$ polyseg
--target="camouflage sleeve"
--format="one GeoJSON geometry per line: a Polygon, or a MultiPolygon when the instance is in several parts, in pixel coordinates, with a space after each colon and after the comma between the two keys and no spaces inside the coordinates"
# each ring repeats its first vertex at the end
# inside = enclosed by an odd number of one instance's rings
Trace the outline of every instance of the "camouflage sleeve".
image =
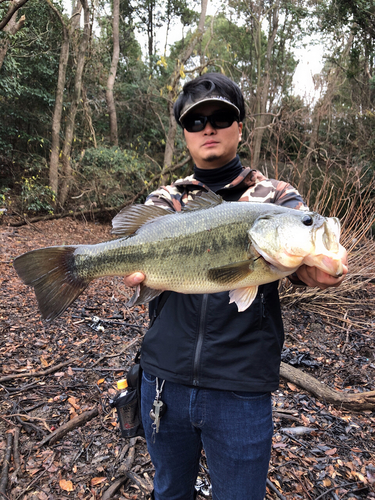
{"type": "Polygon", "coordinates": [[[291,208],[302,210],[308,210],[308,206],[305,204],[303,199],[298,190],[291,185],[285,182],[281,181],[271,180],[272,183],[276,184],[275,197],[275,203],[279,205],[291,208]]]}
{"type": "Polygon", "coordinates": [[[254,201],[266,203],[273,203],[290,208],[302,210],[308,210],[308,208],[299,192],[292,186],[286,182],[264,178],[248,189],[241,197],[241,201],[254,201]]]}
{"type": "Polygon", "coordinates": [[[171,209],[175,211],[180,211],[182,204],[182,195],[176,187],[172,186],[162,186],[148,195],[145,202],[146,205],[153,205],[163,207],[161,208],[171,209]]]}

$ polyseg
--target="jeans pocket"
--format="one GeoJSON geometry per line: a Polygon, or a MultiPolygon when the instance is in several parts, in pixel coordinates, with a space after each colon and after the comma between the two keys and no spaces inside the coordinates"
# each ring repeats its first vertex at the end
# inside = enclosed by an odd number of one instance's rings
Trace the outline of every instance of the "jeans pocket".
{"type": "Polygon", "coordinates": [[[271,394],[270,392],[259,392],[239,391],[232,391],[231,393],[233,397],[237,399],[248,400],[261,400],[269,398],[271,394]]]}
{"type": "Polygon", "coordinates": [[[152,375],[147,373],[148,372],[143,371],[142,376],[143,380],[149,384],[151,385],[155,385],[156,381],[156,377],[152,375]]]}

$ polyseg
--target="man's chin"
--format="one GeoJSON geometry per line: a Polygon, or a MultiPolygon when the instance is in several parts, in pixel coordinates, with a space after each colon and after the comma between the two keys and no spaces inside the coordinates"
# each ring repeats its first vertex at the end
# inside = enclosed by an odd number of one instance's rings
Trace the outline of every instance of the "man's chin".
{"type": "Polygon", "coordinates": [[[211,155],[205,158],[204,161],[209,162],[209,163],[214,162],[220,159],[220,156],[215,154],[216,155],[212,154],[214,155],[211,155]]]}

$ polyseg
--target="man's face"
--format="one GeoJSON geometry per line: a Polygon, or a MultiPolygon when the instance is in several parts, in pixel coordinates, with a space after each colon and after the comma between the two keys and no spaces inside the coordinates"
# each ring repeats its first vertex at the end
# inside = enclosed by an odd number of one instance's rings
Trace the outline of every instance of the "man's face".
{"type": "MultiPolygon", "coordinates": [[[[236,155],[238,145],[241,139],[242,128],[242,124],[235,121],[230,127],[223,129],[216,129],[208,122],[203,130],[199,132],[189,132],[184,128],[184,134],[187,146],[192,157],[197,167],[203,169],[215,169],[223,166],[233,159],[236,155]]],[[[194,108],[192,113],[209,116],[216,111],[229,108],[216,103],[204,103],[194,108]]]]}

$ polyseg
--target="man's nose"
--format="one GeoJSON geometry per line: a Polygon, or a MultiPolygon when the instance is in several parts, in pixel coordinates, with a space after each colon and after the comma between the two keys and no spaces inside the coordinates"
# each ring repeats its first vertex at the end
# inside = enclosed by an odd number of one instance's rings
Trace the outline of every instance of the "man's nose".
{"type": "Polygon", "coordinates": [[[204,133],[210,135],[216,133],[216,130],[210,122],[211,121],[207,121],[206,125],[204,129],[204,133]]]}

